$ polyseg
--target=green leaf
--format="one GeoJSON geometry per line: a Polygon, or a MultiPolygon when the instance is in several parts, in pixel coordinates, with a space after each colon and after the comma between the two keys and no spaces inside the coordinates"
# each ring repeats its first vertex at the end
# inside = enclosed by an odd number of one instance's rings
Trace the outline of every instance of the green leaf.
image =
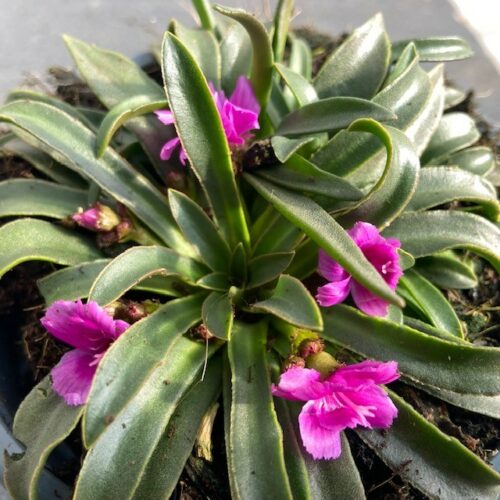
{"type": "Polygon", "coordinates": [[[281,123],[276,133],[280,135],[297,135],[323,132],[345,128],[357,119],[369,117],[378,120],[390,120],[395,118],[395,114],[390,110],[385,107],[370,101],[353,97],[331,97],[307,104],[286,116],[281,123]]]}
{"type": "Polygon", "coordinates": [[[480,176],[455,167],[437,166],[428,166],[420,171],[418,186],[412,198],[406,207],[406,211],[421,211],[458,200],[470,203],[477,203],[491,220],[496,221],[499,216],[500,209],[495,188],[490,182],[480,176]]]}
{"type": "Polygon", "coordinates": [[[273,53],[270,39],[264,25],[258,19],[242,9],[230,9],[215,4],[214,9],[221,14],[231,18],[239,23],[244,27],[248,34],[252,43],[253,53],[252,57],[251,80],[253,89],[261,107],[261,113],[265,111],[270,96],[272,83],[273,53]]]}
{"type": "Polygon", "coordinates": [[[483,146],[478,146],[476,147],[471,147],[453,154],[448,157],[446,161],[448,165],[454,165],[462,169],[478,175],[485,175],[493,170],[495,166],[495,156],[491,148],[483,146]]]}
{"type": "Polygon", "coordinates": [[[14,419],[13,432],[16,439],[23,443],[27,450],[20,456],[6,454],[5,473],[4,478],[7,489],[14,499],[27,499],[38,498],[38,482],[46,461],[51,451],[73,431],[79,422],[83,407],[68,406],[61,397],[53,391],[49,377],[48,376],[35,386],[21,404],[14,419]]]}
{"type": "Polygon", "coordinates": [[[204,267],[195,261],[164,247],[154,246],[137,246],[129,249],[113,259],[101,272],[95,280],[89,293],[89,299],[97,302],[102,305],[108,304],[118,299],[127,291],[148,277],[154,274],[177,275],[187,282],[193,284],[206,273],[204,267]]]}
{"type": "Polygon", "coordinates": [[[447,288],[464,289],[476,287],[478,283],[477,278],[471,266],[459,259],[452,251],[449,251],[418,259],[416,266],[416,270],[423,276],[440,288],[447,288]]]}
{"type": "MultiPolygon", "coordinates": [[[[146,404],[146,392],[149,398],[154,390],[152,380],[168,366],[182,361],[172,356],[173,347],[185,332],[201,319],[201,308],[204,295],[200,294],[171,301],[161,307],[157,311],[131,326],[109,349],[99,365],[91,390],[83,421],[83,437],[87,446],[92,445],[109,426],[109,416],[123,415],[123,410],[135,405],[133,397],[143,390],[146,404]],[[169,361],[164,364],[162,360],[169,361]]],[[[184,381],[168,378],[176,386],[184,381]]],[[[186,364],[185,369],[191,378],[190,367],[186,364]]],[[[161,385],[167,377],[156,382],[161,385]]]]}
{"type": "Polygon", "coordinates": [[[202,319],[204,326],[208,329],[209,333],[218,338],[226,341],[230,339],[233,323],[234,316],[233,305],[230,296],[226,293],[221,293],[214,291],[205,299],[202,308],[202,319]]]}
{"type": "Polygon", "coordinates": [[[209,267],[215,271],[222,271],[227,272],[231,256],[231,253],[228,246],[209,217],[198,204],[182,193],[171,189],[169,192],[169,199],[171,210],[176,221],[187,240],[195,247],[198,255],[209,267]]]}
{"type": "Polygon", "coordinates": [[[263,322],[251,324],[235,322],[231,341],[228,345],[228,353],[232,376],[231,405],[228,441],[227,445],[230,482],[233,498],[238,499],[253,500],[275,497],[277,493],[281,499],[292,499],[292,494],[285,467],[282,442],[282,432],[277,419],[272,400],[266,354],[267,325],[263,322]],[[265,439],[256,439],[257,436],[265,436],[265,439]]]}
{"type": "Polygon", "coordinates": [[[444,330],[458,337],[463,338],[464,334],[462,325],[453,308],[440,291],[424,278],[415,271],[410,269],[405,272],[404,276],[400,278],[399,286],[406,290],[408,297],[407,301],[416,307],[422,312],[432,325],[436,327],[444,330]]]}
{"type": "Polygon", "coordinates": [[[278,165],[263,169],[257,172],[257,175],[274,183],[292,190],[318,194],[341,200],[357,201],[363,197],[363,192],[342,178],[318,168],[312,163],[298,154],[293,154],[284,165],[278,165]]]}
{"type": "Polygon", "coordinates": [[[185,47],[174,35],[166,33],[163,43],[163,69],[165,85],[171,108],[175,116],[178,133],[194,171],[205,190],[217,222],[227,241],[233,246],[240,242],[249,245],[249,235],[235,180],[229,147],[222,126],[221,120],[208,86],[199,68],[185,47]]]}
{"type": "Polygon", "coordinates": [[[318,100],[318,96],[316,91],[312,84],[311,84],[301,75],[281,64],[275,62],[275,67],[294,96],[299,106],[304,106],[318,100]]]}
{"type": "Polygon", "coordinates": [[[55,184],[56,183],[35,179],[22,179],[18,178],[0,182],[0,217],[11,216],[44,216],[59,219],[65,218],[77,212],[79,207],[85,207],[87,204],[87,194],[85,191],[55,184]]]}
{"type": "Polygon", "coordinates": [[[438,164],[449,155],[454,152],[465,148],[475,143],[481,137],[473,119],[468,114],[456,112],[443,115],[441,121],[430,142],[422,156],[422,164],[432,163],[433,164],[438,164]]]}
{"type": "Polygon", "coordinates": [[[100,253],[90,241],[75,233],[41,220],[24,218],[3,225],[0,229],[0,277],[17,265],[27,261],[38,260],[50,262],[62,265],[73,265],[101,257],[100,253]]]}
{"type": "MultiPolygon", "coordinates": [[[[146,75],[137,64],[120,54],[112,51],[102,49],[66,35],[63,37],[80,73],[91,89],[107,108],[112,108],[124,100],[139,95],[150,96],[151,101],[159,101],[165,98],[163,88],[146,75]]],[[[169,139],[166,127],[154,116],[136,118],[126,123],[126,127],[138,137],[158,173],[163,176],[169,169],[168,163],[160,159],[159,155],[164,143],[169,139]]]]}
{"type": "Polygon", "coordinates": [[[441,62],[458,60],[468,58],[474,54],[467,41],[462,38],[453,36],[446,36],[444,37],[431,37],[425,38],[404,40],[396,42],[392,46],[392,56],[394,60],[398,58],[405,46],[409,43],[413,43],[415,46],[421,60],[427,62],[441,62]]]}
{"type": "Polygon", "coordinates": [[[459,104],[465,100],[468,95],[464,92],[455,88],[447,85],[445,88],[445,109],[449,109],[459,104]]]}
{"type": "Polygon", "coordinates": [[[294,277],[287,275],[281,275],[275,288],[269,298],[262,301],[257,302],[252,305],[252,310],[272,314],[297,327],[317,331],[322,331],[323,324],[319,308],[315,301],[303,284],[294,277]]]}
{"type": "Polygon", "coordinates": [[[312,70],[312,54],[311,49],[305,40],[298,38],[289,32],[289,36],[291,40],[291,46],[288,64],[290,69],[291,70],[303,76],[308,82],[311,78],[312,70]]]}
{"type": "MultiPolygon", "coordinates": [[[[75,490],[75,499],[102,498],[132,498],[142,478],[141,477],[161,439],[165,429],[174,412],[189,388],[195,381],[202,367],[218,347],[215,343],[210,344],[206,350],[204,345],[181,336],[174,341],[169,351],[165,355],[165,361],[149,365],[150,371],[146,380],[142,380],[138,392],[134,394],[126,406],[115,418],[109,425],[86,455],[75,490]]],[[[129,373],[122,377],[117,377],[116,371],[108,375],[124,384],[130,384],[129,373]]],[[[132,350],[144,355],[147,350],[146,346],[135,343],[132,350]]],[[[124,333],[112,347],[128,336],[124,333]]],[[[99,375],[100,365],[97,376],[93,384],[94,388],[99,375]]],[[[109,350],[103,361],[110,354],[109,350]]],[[[126,354],[130,357],[131,350],[126,354]]]]}
{"type": "Polygon", "coordinates": [[[338,343],[357,353],[366,357],[384,361],[394,360],[398,362],[400,372],[409,383],[415,382],[424,389],[428,386],[455,392],[482,395],[498,395],[500,391],[500,377],[495,375],[500,358],[500,349],[481,347],[439,339],[405,326],[380,318],[367,316],[349,306],[339,305],[323,311],[324,325],[323,337],[327,340],[338,343]]]}
{"type": "Polygon", "coordinates": [[[291,264],[287,269],[287,273],[297,278],[302,281],[309,276],[316,270],[318,261],[318,248],[315,242],[308,238],[297,247],[294,258],[291,264]]]}
{"type": "Polygon", "coordinates": [[[280,162],[284,163],[295,153],[299,151],[302,147],[315,142],[319,137],[314,135],[309,136],[305,136],[296,138],[288,138],[283,136],[275,135],[271,139],[271,143],[276,156],[280,162]]]}
{"type": "Polygon", "coordinates": [[[248,271],[247,266],[247,256],[244,247],[240,242],[235,248],[231,257],[229,275],[232,282],[236,282],[242,285],[246,283],[248,271]]]}
{"type": "Polygon", "coordinates": [[[367,196],[337,220],[344,226],[350,226],[359,220],[373,223],[380,228],[387,226],[403,211],[412,198],[417,186],[420,167],[419,159],[412,144],[404,133],[393,127],[389,126],[384,127],[376,121],[367,119],[362,119],[355,122],[349,127],[349,131],[369,132],[377,136],[385,145],[387,152],[386,166],[383,174],[367,196]]]}
{"type": "Polygon", "coordinates": [[[277,278],[286,270],[293,258],[295,252],[280,252],[282,253],[263,254],[252,259],[249,263],[249,282],[245,288],[247,289],[256,288],[272,281],[277,278]]]}
{"type": "Polygon", "coordinates": [[[450,249],[459,248],[466,248],[485,258],[500,272],[500,228],[483,218],[477,215],[455,211],[436,211],[404,214],[394,221],[383,233],[384,237],[394,237],[400,240],[403,248],[417,258],[427,256],[450,249]]]}
{"type": "Polygon", "coordinates": [[[58,109],[44,104],[26,101],[17,101],[0,108],[0,119],[24,130],[41,142],[52,157],[72,169],[85,175],[122,203],[172,247],[189,252],[189,248],[178,231],[170,214],[168,205],[162,195],[148,180],[138,173],[114,151],[108,147],[101,159],[95,159],[95,136],[91,131],[68,115],[58,109]]]}
{"type": "Polygon", "coordinates": [[[220,44],[222,76],[222,87],[228,92],[233,90],[239,76],[246,76],[249,74],[252,57],[252,45],[249,37],[245,29],[238,23],[234,23],[228,30],[220,44]]]}
{"type": "Polygon", "coordinates": [[[385,431],[356,429],[358,436],[369,445],[391,469],[397,470],[399,475],[430,497],[443,499],[472,498],[496,500],[500,484],[500,476],[456,439],[445,434],[428,422],[400,397],[390,391],[390,396],[398,409],[398,416],[391,427],[385,431]]]}
{"type": "Polygon", "coordinates": [[[193,29],[187,28],[177,21],[172,21],[170,25],[170,31],[175,34],[178,38],[183,43],[199,66],[207,81],[211,82],[217,89],[220,85],[221,75],[221,57],[218,43],[213,33],[204,29],[193,29]]]}
{"type": "Polygon", "coordinates": [[[347,96],[360,97],[369,99],[373,97],[385,78],[390,62],[390,43],[384,27],[383,19],[381,14],[377,14],[366,23],[355,30],[349,37],[325,62],[314,80],[314,84],[321,98],[336,96],[347,96]]]}
{"type": "Polygon", "coordinates": [[[162,500],[171,496],[178,484],[179,478],[192,451],[202,419],[211,406],[217,399],[221,389],[221,362],[212,358],[208,364],[205,376],[202,383],[194,384],[180,403],[172,416],[166,429],[141,476],[141,480],[135,492],[135,499],[162,500]]]}
{"type": "Polygon", "coordinates": [[[227,291],[230,287],[228,275],[226,273],[218,272],[207,274],[201,278],[196,282],[196,286],[201,288],[223,292],[227,291]]]}
{"type": "Polygon", "coordinates": [[[336,221],[313,201],[303,196],[286,191],[263,180],[244,173],[247,181],[285,217],[291,221],[302,230],[344,268],[359,282],[374,293],[400,307],[403,303],[388,286],[380,275],[366,259],[358,247],[336,221]]]}
{"type": "Polygon", "coordinates": [[[294,0],[279,0],[275,13],[273,27],[272,47],[275,61],[280,62],[283,58],[288,35],[290,20],[292,16],[294,4],[294,0]]]}
{"type": "Polygon", "coordinates": [[[214,30],[216,25],[212,10],[211,4],[209,0],[192,0],[193,5],[195,8],[199,18],[201,24],[204,29],[209,30],[214,30]]]}
{"type": "Polygon", "coordinates": [[[415,264],[415,258],[409,253],[399,248],[398,253],[402,270],[404,271],[414,266],[415,264]]]}
{"type": "Polygon", "coordinates": [[[136,117],[151,113],[156,110],[169,107],[166,99],[152,101],[151,96],[145,95],[137,95],[121,102],[113,107],[106,115],[99,128],[96,138],[96,154],[97,158],[101,157],[111,141],[114,135],[119,129],[124,124],[129,120],[136,117]]]}
{"type": "Polygon", "coordinates": [[[413,43],[409,43],[403,50],[397,60],[384,82],[384,88],[390,84],[406,71],[406,70],[418,56],[415,45],[413,43]]]}

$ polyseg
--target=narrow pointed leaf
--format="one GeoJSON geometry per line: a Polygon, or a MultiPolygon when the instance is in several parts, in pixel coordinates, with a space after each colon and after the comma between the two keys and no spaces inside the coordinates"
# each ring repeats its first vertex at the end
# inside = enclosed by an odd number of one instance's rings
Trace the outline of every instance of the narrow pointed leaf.
{"type": "Polygon", "coordinates": [[[485,175],[493,170],[495,166],[495,157],[491,148],[483,146],[479,146],[475,147],[471,147],[450,155],[446,161],[450,165],[454,165],[462,169],[477,175],[485,175]]]}
{"type": "Polygon", "coordinates": [[[213,15],[211,3],[209,0],[193,0],[193,5],[195,8],[199,18],[202,27],[207,30],[214,30],[216,26],[215,19],[213,15]]]}
{"type": "Polygon", "coordinates": [[[36,179],[22,179],[18,178],[0,182],[0,217],[11,216],[44,216],[59,219],[65,218],[77,212],[78,208],[87,206],[87,194],[85,191],[59,185],[54,183],[36,179]]]}
{"type": "Polygon", "coordinates": [[[289,34],[291,41],[290,55],[288,63],[291,70],[303,76],[308,82],[311,78],[312,70],[312,54],[311,49],[306,41],[289,34]]]}
{"type": "Polygon", "coordinates": [[[288,275],[281,275],[275,288],[270,297],[265,300],[257,302],[252,305],[252,310],[266,312],[272,314],[295,326],[315,331],[322,331],[323,324],[319,308],[315,301],[303,284],[299,280],[288,275]]]}
{"type": "Polygon", "coordinates": [[[79,422],[83,408],[68,406],[61,397],[52,390],[50,379],[48,376],[36,385],[21,404],[14,419],[13,432],[16,439],[22,443],[27,448],[21,457],[6,455],[5,471],[4,480],[10,494],[16,499],[30,499],[38,497],[38,482],[50,452],[72,432],[79,422]]]}
{"type": "Polygon", "coordinates": [[[398,78],[402,74],[406,71],[406,70],[418,56],[414,43],[409,43],[403,50],[397,59],[389,74],[384,82],[384,88],[390,84],[398,78]]]}
{"type": "Polygon", "coordinates": [[[294,4],[294,0],[279,0],[275,13],[273,25],[274,30],[273,32],[272,45],[274,57],[274,60],[278,62],[282,60],[284,55],[289,29],[289,25],[293,10],[294,4]]]}
{"type": "Polygon", "coordinates": [[[358,436],[370,446],[382,459],[387,465],[398,472],[401,476],[427,495],[445,500],[454,500],[458,498],[480,498],[496,500],[500,487],[500,476],[456,439],[445,434],[428,422],[400,397],[391,391],[390,395],[398,409],[398,416],[391,427],[385,432],[357,429],[358,436]]]}
{"type": "Polygon", "coordinates": [[[292,494],[286,471],[283,453],[282,434],[273,405],[270,389],[270,381],[266,359],[266,350],[267,326],[263,322],[251,324],[236,322],[234,326],[231,341],[228,345],[228,353],[232,376],[228,453],[229,471],[233,498],[240,500],[256,500],[264,498],[272,498],[278,492],[281,499],[292,499],[292,494]],[[265,436],[265,440],[255,438],[260,435],[265,436]]]}
{"type": "Polygon", "coordinates": [[[62,265],[73,265],[90,260],[102,257],[101,253],[97,250],[91,241],[75,233],[45,221],[25,218],[8,223],[0,228],[0,277],[17,265],[27,261],[38,260],[50,262],[62,265]]]}
{"type": "Polygon", "coordinates": [[[163,69],[166,92],[176,120],[176,127],[193,169],[205,190],[217,222],[228,242],[232,245],[242,242],[247,245],[249,241],[248,229],[236,185],[228,144],[222,126],[220,117],[206,81],[199,68],[186,48],[174,35],[166,33],[163,43],[163,69]]]}
{"type": "Polygon", "coordinates": [[[383,19],[381,14],[377,14],[366,23],[355,30],[350,36],[325,62],[315,79],[314,84],[321,98],[336,96],[350,96],[366,98],[372,98],[384,80],[390,61],[390,43],[384,27],[383,19]]]}
{"type": "Polygon", "coordinates": [[[224,340],[229,340],[232,329],[234,316],[233,305],[230,296],[226,293],[212,292],[205,300],[202,307],[202,319],[204,326],[208,329],[209,333],[218,338],[224,340]]]}
{"type": "Polygon", "coordinates": [[[249,281],[246,287],[248,289],[259,287],[277,278],[286,270],[293,258],[295,252],[283,252],[281,253],[276,253],[260,255],[252,259],[249,264],[249,281]]]}
{"type": "Polygon", "coordinates": [[[186,238],[195,248],[199,257],[214,271],[228,271],[231,253],[227,244],[224,240],[211,220],[201,207],[185,195],[177,191],[169,190],[169,196],[170,206],[174,217],[181,230],[186,238]]]}
{"type": "Polygon", "coordinates": [[[240,24],[235,22],[228,30],[220,44],[221,60],[222,82],[222,88],[228,92],[232,92],[239,76],[249,76],[250,68],[252,57],[252,45],[247,32],[240,24]]]}
{"type": "Polygon", "coordinates": [[[394,304],[399,306],[404,304],[388,286],[380,275],[366,259],[358,247],[336,221],[313,201],[303,196],[286,191],[263,180],[246,174],[245,179],[284,216],[301,229],[333,258],[338,262],[359,282],[376,294],[394,304]]]}
{"type": "Polygon", "coordinates": [[[417,258],[427,256],[450,249],[459,248],[466,248],[485,258],[500,272],[500,228],[482,217],[472,214],[455,211],[446,211],[436,210],[429,212],[403,214],[384,231],[384,237],[394,237],[400,239],[403,248],[417,258]]]}
{"type": "Polygon", "coordinates": [[[318,96],[316,91],[312,84],[311,84],[301,75],[281,64],[277,63],[276,62],[275,67],[296,99],[299,106],[304,106],[318,100],[318,96]]]}
{"type": "Polygon", "coordinates": [[[196,286],[201,288],[223,292],[227,291],[230,287],[228,275],[225,273],[217,272],[207,274],[201,278],[196,282],[196,286]]]}
{"type": "Polygon", "coordinates": [[[392,45],[392,58],[396,59],[407,44],[412,43],[414,44],[421,60],[427,62],[441,62],[458,60],[468,58],[474,54],[467,41],[462,38],[453,36],[447,36],[445,37],[433,37],[398,41],[392,45]]]}
{"type": "Polygon", "coordinates": [[[445,86],[445,109],[449,109],[461,103],[466,99],[467,95],[466,93],[456,88],[449,86],[445,86]]]}
{"type": "MultiPolygon", "coordinates": [[[[168,359],[168,363],[180,361],[170,357],[169,352],[180,336],[201,319],[201,307],[204,295],[197,295],[186,298],[178,299],[169,302],[154,313],[131,326],[112,346],[99,365],[92,387],[85,413],[83,424],[84,440],[87,446],[92,445],[108,426],[106,416],[117,416],[124,408],[133,403],[134,396],[138,390],[145,390],[145,386],[150,383],[150,378],[162,369],[162,360],[168,359]]],[[[173,378],[171,382],[178,382],[173,378]]],[[[161,379],[158,384],[163,385],[161,379]]]]}
{"type": "Polygon", "coordinates": [[[282,136],[276,135],[271,138],[271,142],[274,152],[276,156],[280,162],[285,163],[292,155],[300,150],[300,148],[317,140],[317,136],[306,136],[294,138],[290,138],[282,136]]]}
{"type": "Polygon", "coordinates": [[[244,248],[240,242],[235,248],[231,257],[229,275],[232,281],[240,282],[240,284],[244,284],[248,278],[247,259],[247,255],[244,248]]]}

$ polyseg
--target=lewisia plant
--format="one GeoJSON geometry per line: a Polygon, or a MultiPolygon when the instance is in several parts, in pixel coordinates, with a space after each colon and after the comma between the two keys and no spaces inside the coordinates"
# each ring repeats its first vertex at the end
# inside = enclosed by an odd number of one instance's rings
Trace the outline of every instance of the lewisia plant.
{"type": "Polygon", "coordinates": [[[172,21],[157,55],[163,74],[163,86],[123,56],[66,36],[65,40],[82,78],[108,112],[74,107],[51,96],[15,90],[0,111],[0,121],[12,128],[0,140],[4,151],[27,159],[41,174],[40,179],[13,179],[0,183],[0,216],[21,217],[0,227],[0,273],[28,260],[45,260],[60,267],[37,283],[46,305],[41,325],[70,349],[19,406],[13,431],[25,451],[7,458],[5,482],[14,500],[36,498],[43,469],[53,449],[78,429],[85,452],[74,488],[74,499],[165,499],[172,494],[197,441],[226,450],[215,458],[226,462],[231,496],[238,499],[364,499],[365,491],[349,445],[362,439],[388,466],[427,496],[443,498],[497,498],[500,478],[485,462],[418,413],[404,397],[408,385],[458,407],[500,418],[500,353],[496,348],[473,345],[442,289],[475,287],[476,279],[465,252],[476,253],[500,271],[499,205],[489,175],[495,164],[492,151],[476,144],[480,134],[469,115],[446,110],[461,100],[460,92],[444,84],[442,64],[422,67],[421,63],[460,59],[471,55],[465,41],[452,37],[390,43],[379,14],[357,29],[326,58],[318,58],[306,41],[289,29],[293,0],[279,0],[273,24],[267,26],[246,11],[225,8],[194,0],[202,26],[193,29],[172,21]]]}

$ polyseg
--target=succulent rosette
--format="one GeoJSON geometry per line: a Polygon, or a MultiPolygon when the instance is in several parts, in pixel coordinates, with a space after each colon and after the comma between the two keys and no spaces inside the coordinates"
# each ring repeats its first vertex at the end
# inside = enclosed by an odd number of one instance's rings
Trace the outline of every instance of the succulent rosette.
{"type": "Polygon", "coordinates": [[[500,265],[499,205],[495,190],[494,153],[478,142],[480,134],[470,115],[449,109],[461,99],[461,93],[444,82],[442,65],[430,68],[420,63],[459,59],[471,55],[466,42],[454,37],[390,42],[379,14],[357,29],[331,53],[320,55],[300,33],[287,29],[294,9],[292,0],[279,0],[273,23],[265,23],[244,10],[213,7],[205,0],[193,2],[202,24],[192,28],[172,21],[156,53],[162,84],[126,57],[70,37],[64,37],[82,80],[106,111],[85,109],[30,90],[16,90],[0,109],[0,122],[12,129],[0,139],[1,150],[30,162],[41,178],[10,179],[0,183],[0,216],[16,218],[0,227],[1,274],[24,261],[37,260],[52,262],[53,271],[37,282],[45,304],[41,325],[54,337],[71,348],[28,395],[17,411],[13,430],[24,451],[7,459],[5,481],[13,499],[35,499],[45,464],[56,447],[69,436],[82,435],[81,469],[67,492],[77,500],[170,498],[197,442],[208,462],[212,445],[227,468],[230,496],[240,499],[364,498],[366,493],[352,448],[361,440],[395,473],[429,498],[497,498],[500,476],[463,444],[420,414],[408,391],[422,391],[449,404],[490,417],[499,417],[499,349],[474,343],[447,298],[446,290],[474,287],[478,280],[468,258],[476,253],[498,272],[500,265]]]}

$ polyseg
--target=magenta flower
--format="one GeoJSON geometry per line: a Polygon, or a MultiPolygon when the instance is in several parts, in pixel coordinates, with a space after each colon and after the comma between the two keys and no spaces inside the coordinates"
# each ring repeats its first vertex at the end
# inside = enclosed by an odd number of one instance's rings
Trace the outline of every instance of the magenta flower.
{"type": "MultiPolygon", "coordinates": [[[[229,144],[235,146],[242,145],[247,139],[251,138],[250,130],[260,129],[258,119],[260,111],[260,106],[256,98],[250,83],[246,77],[240,75],[235,88],[229,99],[227,99],[224,92],[216,90],[212,83],[209,84],[211,92],[214,98],[221,119],[225,134],[229,144]]],[[[179,147],[179,160],[184,166],[188,157],[180,142],[179,137],[175,137],[167,142],[163,147],[160,153],[161,160],[169,160],[175,150],[179,147]]],[[[173,112],[169,110],[160,110],[155,112],[160,121],[166,125],[172,125],[175,121],[173,112]]]]}
{"type": "Polygon", "coordinates": [[[92,231],[99,232],[105,232],[113,230],[120,222],[120,217],[109,207],[98,202],[85,211],[81,209],[76,213],[71,216],[72,220],[80,226],[92,231]]]}
{"type": "MultiPolygon", "coordinates": [[[[318,271],[329,283],[318,288],[316,298],[317,302],[324,307],[332,306],[345,300],[350,292],[357,307],[367,314],[373,316],[383,316],[387,315],[389,303],[385,300],[375,295],[359,283],[339,264],[324,251],[320,249],[318,271]]],[[[399,256],[397,250],[400,246],[400,241],[396,239],[386,239],[381,236],[377,228],[371,224],[364,222],[357,222],[352,229],[347,231],[349,235],[359,247],[367,259],[382,276],[391,289],[395,290],[400,278],[403,274],[399,261],[399,256]]]]}
{"type": "Polygon", "coordinates": [[[277,386],[273,384],[272,395],[294,401],[307,401],[299,416],[299,427],[304,448],[316,459],[337,459],[341,453],[341,444],[340,433],[345,429],[360,426],[370,428],[389,428],[397,414],[397,409],[385,391],[377,384],[386,384],[399,378],[396,361],[384,363],[373,361],[362,361],[364,362],[338,368],[323,381],[319,372],[313,369],[293,367],[283,373],[277,386]]]}
{"type": "Polygon", "coordinates": [[[120,320],[115,320],[100,306],[95,302],[91,301],[85,304],[79,301],[56,301],[49,307],[41,321],[44,328],[56,338],[74,347],[74,349],[64,354],[59,362],[51,371],[52,382],[54,390],[62,397],[68,405],[75,406],[86,403],[94,375],[100,361],[109,347],[129,326],[127,322],[120,320]]]}

